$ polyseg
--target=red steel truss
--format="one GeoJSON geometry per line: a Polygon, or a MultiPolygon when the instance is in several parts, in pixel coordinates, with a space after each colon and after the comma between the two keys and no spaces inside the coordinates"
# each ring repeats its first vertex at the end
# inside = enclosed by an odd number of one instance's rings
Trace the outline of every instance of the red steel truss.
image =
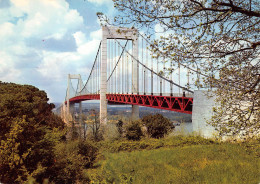
{"type": "MultiPolygon", "coordinates": [[[[193,114],[192,113],[193,98],[187,97],[183,97],[163,96],[143,95],[133,94],[107,94],[106,96],[109,103],[124,104],[136,105],[149,107],[154,108],[163,109],[178,112],[189,114],[193,114]]],[[[98,94],[94,94],[92,95],[85,95],[74,97],[70,99],[70,102],[74,102],[77,103],[81,101],[88,100],[96,100],[100,99],[100,95],[98,94]]]]}

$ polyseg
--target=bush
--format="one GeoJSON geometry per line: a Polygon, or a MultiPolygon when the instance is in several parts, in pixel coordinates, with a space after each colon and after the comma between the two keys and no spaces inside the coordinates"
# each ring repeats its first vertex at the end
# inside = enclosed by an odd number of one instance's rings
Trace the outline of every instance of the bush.
{"type": "Polygon", "coordinates": [[[144,124],[146,126],[148,135],[153,138],[161,138],[168,134],[171,130],[175,128],[173,124],[171,123],[169,119],[166,118],[160,114],[155,114],[157,115],[148,115],[142,118],[142,121],[144,124]]]}
{"type": "Polygon", "coordinates": [[[129,140],[140,140],[143,135],[141,128],[141,123],[138,121],[132,121],[134,122],[130,122],[126,127],[126,138],[129,140]]]}
{"type": "Polygon", "coordinates": [[[55,163],[52,168],[52,177],[50,177],[50,181],[56,183],[74,183],[81,182],[85,183],[89,180],[84,175],[84,169],[87,169],[92,167],[95,160],[98,154],[98,150],[92,143],[84,141],[71,141],[67,143],[60,143],[60,144],[56,146],[55,154],[56,158],[55,163]]]}
{"type": "Polygon", "coordinates": [[[117,130],[120,138],[121,136],[122,138],[123,132],[123,122],[124,121],[120,120],[116,123],[117,130]]]}

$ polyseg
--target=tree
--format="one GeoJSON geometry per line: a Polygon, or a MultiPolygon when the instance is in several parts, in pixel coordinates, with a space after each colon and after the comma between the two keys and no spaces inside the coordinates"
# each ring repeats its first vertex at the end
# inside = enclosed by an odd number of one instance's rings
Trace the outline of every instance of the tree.
{"type": "Polygon", "coordinates": [[[43,179],[48,177],[50,174],[49,169],[54,163],[54,147],[64,134],[57,129],[63,129],[64,125],[61,119],[54,115],[51,110],[55,105],[47,103],[48,99],[46,93],[32,86],[26,85],[19,85],[11,83],[4,83],[0,82],[0,182],[7,183],[21,183],[26,181],[30,177],[35,177],[37,181],[42,183],[43,179]]]}
{"type": "Polygon", "coordinates": [[[55,162],[54,147],[60,140],[63,134],[56,129],[50,130],[45,127],[36,126],[25,119],[23,119],[12,124],[10,129],[8,133],[6,133],[6,139],[2,140],[0,146],[0,181],[4,183],[22,183],[26,181],[31,178],[35,178],[38,182],[42,183],[44,179],[52,175],[51,169],[55,162]]]}
{"type": "Polygon", "coordinates": [[[135,141],[140,140],[143,135],[141,127],[141,123],[138,121],[131,121],[133,122],[129,122],[129,123],[125,128],[126,135],[125,135],[128,140],[133,140],[135,141]]]}
{"type": "Polygon", "coordinates": [[[88,122],[89,122],[88,127],[92,130],[92,134],[91,134],[94,141],[100,141],[104,139],[103,134],[101,127],[101,124],[100,124],[98,112],[96,112],[93,108],[90,112],[90,114],[88,122]]]}
{"type": "Polygon", "coordinates": [[[142,121],[144,124],[146,126],[148,135],[152,137],[153,138],[161,138],[168,134],[171,131],[175,128],[171,121],[160,114],[155,114],[157,115],[148,115],[142,118],[142,121]]]}
{"type": "Polygon", "coordinates": [[[40,126],[46,126],[50,128],[58,127],[63,128],[64,124],[62,120],[54,114],[51,110],[55,107],[54,104],[48,104],[48,100],[47,95],[44,91],[40,91],[40,90],[33,86],[27,85],[21,85],[10,83],[4,83],[0,81],[0,140],[5,139],[5,134],[9,131],[12,124],[16,122],[16,120],[27,119],[31,123],[36,124],[40,126]]]}
{"type": "Polygon", "coordinates": [[[175,0],[114,0],[114,4],[119,12],[112,23],[105,16],[100,13],[97,14],[102,22],[110,23],[116,25],[123,25],[134,26],[145,31],[151,41],[151,46],[154,56],[165,58],[165,62],[174,60],[175,64],[170,70],[172,71],[180,64],[202,77],[196,81],[196,85],[201,87],[206,86],[217,95],[217,101],[220,102],[220,107],[215,109],[215,114],[211,122],[221,134],[230,135],[254,135],[260,132],[260,95],[259,91],[260,77],[260,63],[259,59],[260,51],[260,41],[259,37],[260,23],[260,4],[259,0],[175,0]],[[159,27],[164,34],[158,39],[154,39],[155,27],[159,27]]]}

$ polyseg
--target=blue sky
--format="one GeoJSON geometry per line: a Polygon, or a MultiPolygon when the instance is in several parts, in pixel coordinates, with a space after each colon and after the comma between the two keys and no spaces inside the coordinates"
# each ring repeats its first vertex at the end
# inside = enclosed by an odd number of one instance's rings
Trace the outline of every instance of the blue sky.
{"type": "Polygon", "coordinates": [[[0,0],[0,81],[34,85],[40,89],[46,91],[51,102],[60,102],[64,101],[66,91],[67,79],[67,74],[80,74],[86,79],[92,65],[101,37],[101,29],[95,12],[102,12],[111,17],[115,14],[112,0],[18,0],[0,0]]]}

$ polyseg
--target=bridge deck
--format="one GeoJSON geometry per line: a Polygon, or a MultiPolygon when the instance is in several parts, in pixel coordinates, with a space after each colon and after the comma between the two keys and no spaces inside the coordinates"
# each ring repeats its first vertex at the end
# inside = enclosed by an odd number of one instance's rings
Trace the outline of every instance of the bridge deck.
{"type": "MultiPolygon", "coordinates": [[[[109,103],[116,103],[123,104],[136,105],[149,107],[154,108],[163,109],[178,112],[189,114],[192,114],[192,110],[193,98],[191,97],[185,97],[163,96],[145,95],[131,94],[107,94],[106,97],[109,103]]],[[[91,100],[99,100],[101,95],[97,94],[89,94],[87,95],[83,95],[74,97],[69,100],[71,102],[77,103],[82,101],[91,100]]]]}

